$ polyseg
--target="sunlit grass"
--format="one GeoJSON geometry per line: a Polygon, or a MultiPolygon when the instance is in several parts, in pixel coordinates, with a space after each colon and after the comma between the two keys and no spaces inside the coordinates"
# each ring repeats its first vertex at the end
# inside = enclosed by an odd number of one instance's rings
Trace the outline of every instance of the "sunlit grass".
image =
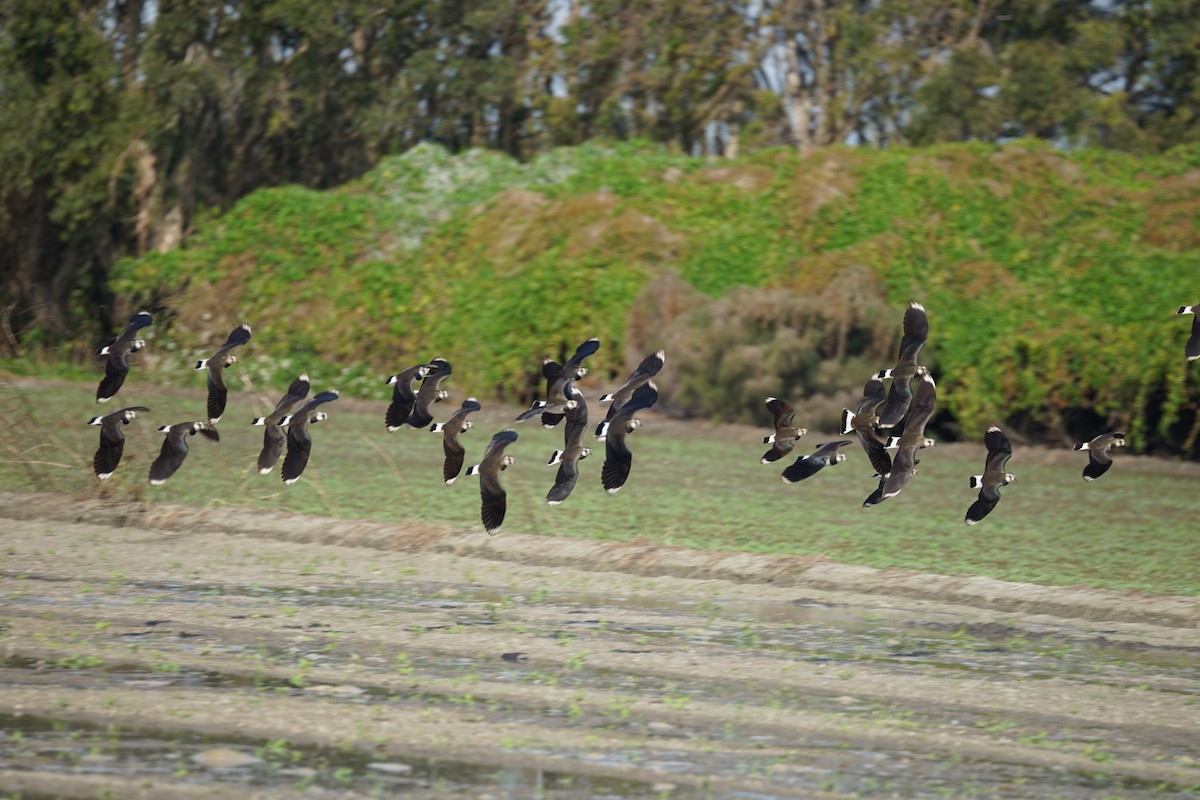
{"type": "MultiPolygon", "coordinates": [[[[1196,469],[1189,465],[1124,456],[1102,480],[1087,484],[1080,478],[1084,455],[1057,457],[1019,447],[1009,467],[1019,476],[993,514],[976,527],[966,527],[962,517],[975,496],[966,478],[982,469],[983,447],[963,445],[924,451],[919,473],[903,494],[877,507],[863,510],[861,502],[874,486],[865,457],[855,448],[847,461],[795,486],[779,481],[780,466],[760,465],[762,431],[648,417],[648,423],[629,438],[635,457],[631,481],[618,493],[609,497],[599,484],[604,445],[595,442],[572,497],[558,507],[543,502],[556,470],[545,463],[562,441],[562,428],[546,431],[534,420],[513,426],[522,437],[507,451],[518,459],[502,476],[510,497],[504,531],[626,541],[638,538],[661,545],[823,557],[837,562],[961,575],[972,574],[1045,584],[1134,589],[1156,594],[1200,594],[1200,539],[1194,530],[1196,469]]],[[[157,426],[203,417],[204,391],[200,376],[195,391],[143,387],[132,381],[112,403],[96,406],[91,384],[62,383],[50,388],[0,384],[0,414],[8,432],[0,449],[0,485],[7,489],[216,507],[250,507],[346,518],[424,522],[479,529],[478,481],[463,476],[450,488],[441,483],[441,435],[407,429],[388,434],[382,424],[387,392],[382,385],[378,403],[340,401],[327,405],[331,419],[311,428],[314,446],[309,468],[297,485],[283,486],[277,469],[263,478],[253,469],[262,436],[250,419],[267,412],[277,397],[233,393],[221,424],[222,440],[218,445],[193,436],[188,461],[164,487],[149,487],[145,475],[162,442],[157,426]],[[127,427],[126,455],[114,478],[100,486],[89,469],[99,430],[85,424],[89,417],[116,409],[120,403],[148,405],[154,410],[127,427]]],[[[464,437],[468,465],[478,460],[491,434],[509,425],[518,409],[487,404],[464,437]]],[[[446,419],[461,397],[435,406],[435,419],[446,419]]],[[[823,439],[809,434],[798,453],[823,439]]],[[[314,375],[314,391],[328,388],[314,375]]]]}

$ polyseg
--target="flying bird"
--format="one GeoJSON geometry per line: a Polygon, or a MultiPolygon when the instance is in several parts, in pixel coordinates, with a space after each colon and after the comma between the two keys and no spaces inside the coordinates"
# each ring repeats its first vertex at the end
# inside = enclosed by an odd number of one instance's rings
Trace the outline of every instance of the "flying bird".
{"type": "Polygon", "coordinates": [[[966,514],[965,521],[968,525],[976,524],[990,513],[998,504],[1000,497],[999,489],[1015,480],[1015,475],[1005,472],[1006,465],[1012,454],[1012,445],[998,426],[990,426],[985,433],[984,441],[987,451],[984,474],[971,476],[969,484],[971,488],[980,488],[978,499],[971,505],[966,514]]]}
{"type": "Polygon", "coordinates": [[[1110,453],[1111,448],[1125,446],[1125,432],[1115,431],[1099,435],[1087,442],[1074,445],[1075,451],[1088,450],[1089,462],[1083,469],[1083,480],[1088,481],[1094,480],[1106,473],[1113,463],[1110,453]]]}
{"type": "Polygon", "coordinates": [[[892,459],[885,445],[885,441],[876,428],[878,418],[876,411],[886,398],[886,390],[881,379],[873,375],[864,386],[863,394],[855,412],[843,408],[842,423],[842,434],[855,433],[878,476],[884,478],[890,473],[892,466],[892,459]]]}
{"type": "Polygon", "coordinates": [[[446,485],[452,485],[460,474],[465,458],[465,450],[458,437],[472,427],[473,422],[465,418],[471,413],[481,410],[482,406],[474,396],[466,399],[445,423],[435,423],[430,428],[431,432],[443,432],[443,449],[444,453],[443,476],[446,485]]]}
{"type": "Polygon", "coordinates": [[[547,382],[547,395],[544,401],[535,400],[530,408],[517,417],[515,421],[523,421],[541,413],[541,423],[548,428],[556,426],[564,417],[567,409],[573,407],[578,400],[574,399],[570,390],[574,382],[585,375],[588,370],[582,366],[585,359],[599,350],[600,343],[598,338],[593,337],[580,344],[572,356],[561,366],[549,359],[543,359],[543,376],[547,382]]]}
{"type": "Polygon", "coordinates": [[[929,337],[929,326],[925,309],[920,303],[912,302],[903,316],[903,332],[897,364],[894,368],[878,372],[876,377],[882,380],[890,377],[892,381],[885,406],[879,414],[878,427],[883,428],[893,427],[903,419],[912,398],[910,380],[918,375],[917,356],[929,337]]]}
{"type": "Polygon", "coordinates": [[[123,426],[128,424],[141,412],[150,413],[150,408],[142,406],[134,406],[120,409],[104,416],[93,417],[87,424],[100,427],[100,442],[93,459],[93,468],[97,478],[102,481],[108,479],[116,469],[122,458],[126,438],[123,431],[123,426]]]}
{"type": "Polygon", "coordinates": [[[413,388],[413,381],[422,379],[431,374],[436,367],[429,364],[417,364],[387,378],[386,385],[393,385],[393,393],[392,400],[386,412],[385,421],[388,431],[393,432],[408,423],[410,417],[416,404],[416,393],[413,388]]]}
{"type": "Polygon", "coordinates": [[[765,403],[767,408],[774,418],[774,434],[763,438],[763,444],[772,444],[772,448],[761,457],[760,463],[767,464],[788,456],[794,448],[794,443],[807,434],[807,429],[796,427],[794,423],[794,410],[788,403],[775,397],[767,397],[765,403]]]}
{"type": "Polygon", "coordinates": [[[138,331],[152,324],[153,318],[147,311],[141,311],[133,316],[127,325],[112,343],[100,349],[97,354],[107,356],[105,364],[105,374],[97,388],[96,403],[103,403],[115,396],[123,384],[130,369],[127,359],[129,353],[137,352],[145,346],[145,340],[137,337],[138,331]]]}
{"type": "Polygon", "coordinates": [[[258,475],[266,475],[271,471],[283,452],[286,436],[282,426],[284,420],[298,404],[306,398],[310,390],[310,382],[307,373],[303,373],[292,382],[286,392],[269,415],[254,419],[252,424],[264,426],[263,447],[257,461],[258,475]]]}
{"type": "Polygon", "coordinates": [[[1178,307],[1177,315],[1194,314],[1191,334],[1185,346],[1185,354],[1188,361],[1193,361],[1200,358],[1200,305],[1178,307]]]}
{"type": "Polygon", "coordinates": [[[885,500],[898,494],[916,473],[916,451],[925,446],[926,440],[924,430],[936,407],[936,385],[928,370],[922,368],[919,383],[905,418],[904,430],[897,442],[897,452],[885,481],[880,499],[885,500]]]}
{"type": "Polygon", "coordinates": [[[791,484],[796,483],[812,476],[825,467],[843,462],[846,458],[846,454],[837,452],[839,448],[852,444],[852,440],[838,440],[830,442],[818,444],[816,450],[811,454],[802,456],[784,470],[781,475],[782,482],[791,484]]]}
{"type": "Polygon", "coordinates": [[[189,453],[187,437],[199,434],[212,441],[219,442],[220,438],[218,431],[207,423],[200,421],[194,421],[159,427],[159,431],[166,435],[159,455],[149,469],[149,483],[153,486],[163,485],[180,467],[189,453]]]}
{"type": "Polygon", "coordinates": [[[572,492],[576,484],[578,476],[578,462],[591,455],[591,450],[582,444],[583,435],[588,425],[588,410],[581,393],[576,387],[569,387],[578,402],[573,408],[567,410],[565,415],[566,421],[564,449],[554,451],[547,466],[559,465],[554,484],[547,494],[547,504],[554,505],[562,503],[572,492]]]}
{"type": "Polygon", "coordinates": [[[659,397],[657,387],[653,381],[648,381],[637,389],[628,401],[610,422],[604,423],[606,456],[601,473],[602,485],[609,494],[615,493],[626,483],[631,471],[633,456],[626,443],[626,436],[639,425],[640,421],[633,419],[633,415],[654,405],[659,397]]]}
{"type": "Polygon", "coordinates": [[[330,390],[319,393],[309,400],[293,414],[284,418],[282,424],[287,425],[287,451],[281,471],[281,477],[286,486],[295,483],[305,470],[311,454],[312,442],[308,429],[310,423],[317,423],[327,419],[327,413],[315,411],[321,405],[339,398],[338,390],[330,390]]]}
{"type": "Polygon", "coordinates": [[[506,511],[506,493],[499,479],[500,472],[515,462],[515,458],[504,453],[506,447],[518,439],[517,431],[506,429],[495,434],[488,445],[481,462],[468,468],[466,475],[478,474],[480,481],[481,507],[481,520],[487,533],[491,535],[496,533],[503,523],[506,511]]]}
{"type": "Polygon", "coordinates": [[[659,350],[644,358],[622,386],[614,393],[602,395],[598,401],[602,403],[610,403],[605,419],[597,425],[595,433],[597,439],[603,441],[602,432],[605,423],[610,423],[612,419],[629,400],[636,389],[657,375],[665,363],[665,350],[659,350]]]}
{"type": "Polygon", "coordinates": [[[209,424],[216,425],[223,414],[226,406],[227,390],[223,376],[224,369],[237,361],[237,357],[231,354],[234,348],[245,344],[251,339],[251,327],[247,324],[241,324],[230,333],[225,343],[218,348],[210,358],[198,360],[195,366],[196,371],[207,368],[207,410],[209,417],[209,424]]]}
{"type": "Polygon", "coordinates": [[[433,403],[448,397],[448,392],[440,389],[441,383],[452,374],[451,362],[439,357],[432,360],[427,366],[431,369],[424,377],[420,386],[416,393],[413,407],[405,423],[414,428],[427,428],[434,421],[429,411],[429,406],[433,403]]]}

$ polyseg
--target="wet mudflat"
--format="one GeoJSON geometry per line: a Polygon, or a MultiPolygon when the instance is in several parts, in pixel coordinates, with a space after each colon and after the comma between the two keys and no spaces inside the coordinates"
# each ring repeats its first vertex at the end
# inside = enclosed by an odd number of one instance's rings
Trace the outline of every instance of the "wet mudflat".
{"type": "Polygon", "coordinates": [[[0,519],[0,784],[7,796],[54,797],[745,797],[1163,798],[1200,796],[1200,632],[1193,626],[1069,619],[876,594],[626,574],[502,562],[431,552],[395,552],[240,535],[0,519]]]}

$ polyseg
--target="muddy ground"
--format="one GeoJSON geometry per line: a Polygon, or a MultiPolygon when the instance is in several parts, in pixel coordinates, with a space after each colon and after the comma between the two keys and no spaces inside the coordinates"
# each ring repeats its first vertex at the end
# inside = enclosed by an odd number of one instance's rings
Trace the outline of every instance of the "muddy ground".
{"type": "Polygon", "coordinates": [[[84,499],[0,493],[0,730],[0,786],[5,797],[472,797],[476,798],[837,797],[1164,798],[1200,795],[1200,599],[1026,586],[983,579],[946,578],[781,558],[710,554],[641,546],[331,520],[226,510],[208,512],[160,506],[103,506],[84,499]]]}

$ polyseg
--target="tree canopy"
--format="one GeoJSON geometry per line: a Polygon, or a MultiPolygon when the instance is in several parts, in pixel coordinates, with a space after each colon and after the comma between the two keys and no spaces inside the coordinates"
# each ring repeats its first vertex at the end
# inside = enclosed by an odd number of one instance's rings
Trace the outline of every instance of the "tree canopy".
{"type": "Polygon", "coordinates": [[[291,183],[325,188],[363,173],[382,157],[430,140],[455,150],[487,146],[520,158],[594,139],[647,139],[689,154],[727,155],[780,143],[804,150],[841,142],[865,147],[1038,136],[1064,147],[1084,145],[1151,153],[1199,138],[1200,117],[1200,0],[1098,1],[948,0],[437,0],[2,0],[0,17],[0,298],[13,330],[26,342],[65,336],[86,321],[111,329],[108,277],[118,257],[177,246],[199,213],[223,209],[258,187],[291,183]]]}

